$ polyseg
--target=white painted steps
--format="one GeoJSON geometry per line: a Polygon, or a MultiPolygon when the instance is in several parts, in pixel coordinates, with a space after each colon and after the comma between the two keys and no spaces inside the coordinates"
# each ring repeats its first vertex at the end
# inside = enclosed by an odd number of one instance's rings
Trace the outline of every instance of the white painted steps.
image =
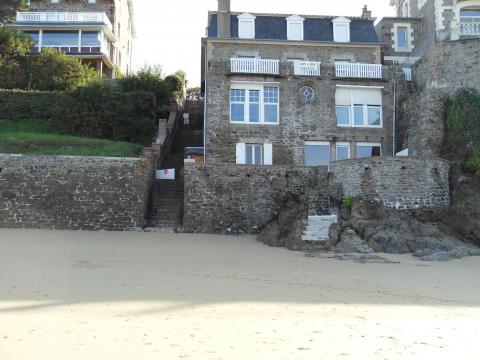
{"type": "Polygon", "coordinates": [[[302,236],[302,241],[315,242],[325,242],[330,240],[330,228],[332,224],[337,223],[338,218],[337,215],[320,215],[316,216],[308,216],[308,224],[306,229],[302,236]]]}

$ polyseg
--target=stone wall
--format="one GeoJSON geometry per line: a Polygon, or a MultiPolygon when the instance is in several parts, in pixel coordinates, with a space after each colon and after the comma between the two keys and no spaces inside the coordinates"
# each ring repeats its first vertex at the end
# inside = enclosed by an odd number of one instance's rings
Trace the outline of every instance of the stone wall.
{"type": "Polygon", "coordinates": [[[208,40],[207,49],[208,54],[206,108],[206,161],[218,163],[235,163],[235,143],[271,143],[273,147],[273,164],[303,166],[304,162],[304,145],[306,141],[328,141],[331,145],[331,158],[335,160],[335,142],[350,142],[353,156],[355,156],[355,142],[372,142],[381,143],[383,154],[392,155],[393,93],[393,79],[404,83],[404,76],[400,68],[384,67],[384,79],[340,79],[335,76],[333,63],[335,59],[349,59],[354,62],[380,63],[379,46],[341,45],[310,46],[306,45],[285,46],[266,42],[261,44],[244,42],[232,43],[208,40]],[[267,82],[278,84],[280,92],[280,120],[278,125],[232,124],[230,118],[229,89],[232,81],[267,82]],[[335,94],[337,85],[368,86],[383,86],[383,128],[338,127],[336,122],[335,103],[335,94]],[[253,55],[268,59],[280,59],[280,76],[267,76],[255,74],[231,74],[230,69],[230,57],[253,55]],[[299,58],[322,62],[321,77],[294,75],[292,63],[285,60],[299,58]],[[311,86],[315,92],[315,99],[306,103],[299,94],[299,90],[304,86],[311,86]]]}
{"type": "Polygon", "coordinates": [[[0,154],[0,227],[19,228],[37,228],[83,230],[105,230],[120,231],[143,226],[150,174],[148,161],[141,159],[78,157],[4,155],[0,154]]]}
{"type": "Polygon", "coordinates": [[[186,163],[184,171],[185,177],[185,197],[184,220],[185,230],[189,232],[216,233],[232,232],[257,233],[270,222],[278,216],[278,212],[288,196],[295,196],[303,203],[317,201],[322,197],[328,197],[328,171],[325,167],[312,168],[289,166],[260,166],[221,164],[204,164],[186,163]]]}
{"type": "Polygon", "coordinates": [[[383,201],[385,206],[400,210],[427,208],[438,208],[450,206],[449,183],[449,162],[441,159],[414,157],[388,157],[386,158],[367,158],[334,162],[331,166],[331,170],[334,175],[331,179],[332,184],[341,184],[344,196],[363,196],[367,198],[377,198],[383,201]]]}
{"type": "Polygon", "coordinates": [[[416,91],[412,93],[410,97],[399,109],[400,118],[399,125],[408,128],[407,139],[399,139],[399,142],[405,142],[412,156],[439,157],[444,134],[444,124],[445,102],[447,98],[453,95],[459,90],[465,88],[473,88],[480,89],[480,38],[439,43],[429,48],[425,57],[416,63],[413,69],[413,75],[416,91]]]}

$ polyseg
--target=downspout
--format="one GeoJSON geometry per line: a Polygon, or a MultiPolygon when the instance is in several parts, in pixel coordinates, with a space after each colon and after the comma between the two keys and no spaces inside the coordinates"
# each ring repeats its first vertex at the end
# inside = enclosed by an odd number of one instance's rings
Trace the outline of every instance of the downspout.
{"type": "Polygon", "coordinates": [[[396,130],[396,80],[394,80],[393,83],[393,135],[392,148],[394,158],[396,155],[396,135],[397,137],[396,130]]]}
{"type": "Polygon", "coordinates": [[[207,157],[207,144],[206,140],[207,128],[207,108],[208,90],[207,71],[208,67],[207,63],[208,53],[208,43],[206,40],[205,43],[204,66],[204,79],[205,83],[204,100],[204,113],[203,130],[203,134],[204,156],[204,163],[206,163],[207,157]]]}

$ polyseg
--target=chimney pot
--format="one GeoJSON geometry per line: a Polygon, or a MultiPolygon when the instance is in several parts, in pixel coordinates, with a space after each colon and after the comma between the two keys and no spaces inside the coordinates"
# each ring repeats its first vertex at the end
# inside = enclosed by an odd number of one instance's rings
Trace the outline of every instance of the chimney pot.
{"type": "Polygon", "coordinates": [[[366,5],[365,5],[362,10],[362,14],[361,18],[366,19],[372,19],[372,11],[368,10],[368,6],[366,5]]]}

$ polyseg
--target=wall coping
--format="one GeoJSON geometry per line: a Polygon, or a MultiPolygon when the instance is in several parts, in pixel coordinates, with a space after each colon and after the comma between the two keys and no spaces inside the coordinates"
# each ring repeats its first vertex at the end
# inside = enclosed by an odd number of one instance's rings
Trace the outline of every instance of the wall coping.
{"type": "Polygon", "coordinates": [[[14,154],[0,153],[0,158],[2,157],[7,158],[5,157],[18,158],[35,158],[39,159],[43,158],[50,159],[71,159],[94,160],[99,160],[120,161],[140,161],[146,158],[140,157],[112,157],[90,156],[79,156],[57,155],[36,155],[18,154],[14,154]]]}
{"type": "Polygon", "coordinates": [[[441,162],[445,163],[450,164],[450,161],[441,158],[433,157],[411,156],[405,157],[395,156],[397,157],[390,156],[386,157],[379,157],[361,158],[341,160],[334,161],[331,163],[332,165],[337,164],[350,164],[363,163],[388,162],[417,161],[415,160],[422,161],[441,162]]]}

